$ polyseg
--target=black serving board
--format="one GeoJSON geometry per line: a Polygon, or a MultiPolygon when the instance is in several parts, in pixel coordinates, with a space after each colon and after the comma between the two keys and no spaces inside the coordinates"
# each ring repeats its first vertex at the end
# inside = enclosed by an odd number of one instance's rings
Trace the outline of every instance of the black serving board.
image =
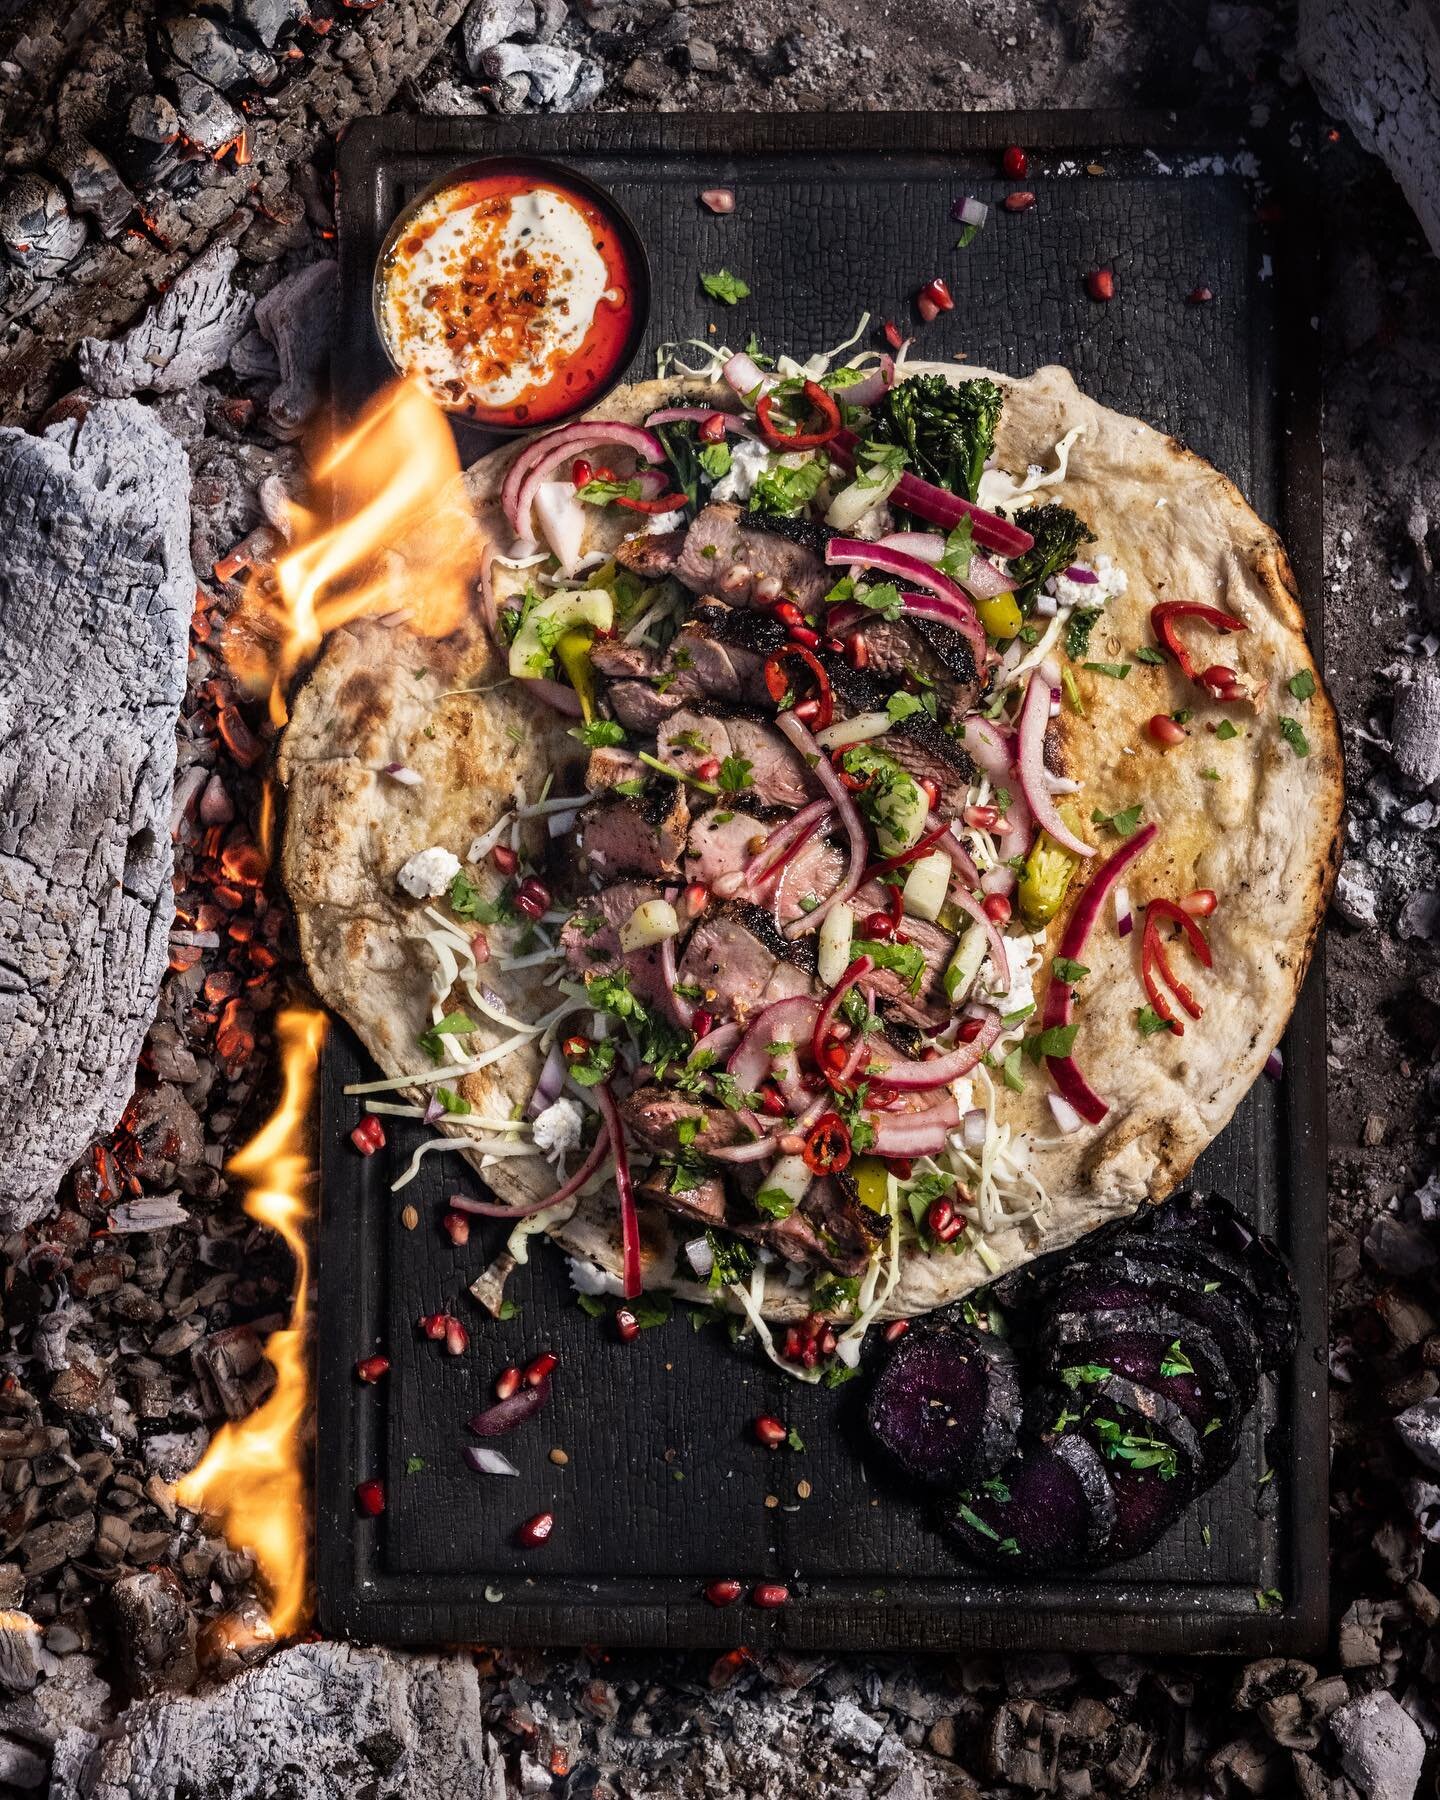
{"type": "MultiPolygon", "coordinates": [[[[574,1305],[560,1253],[543,1245],[511,1281],[518,1317],[492,1323],[464,1291],[503,1240],[504,1226],[480,1230],[457,1252],[436,1228],[444,1193],[476,1178],[437,1157],[399,1198],[388,1191],[416,1141],[408,1128],[392,1132],[390,1151],[361,1162],[344,1140],[359,1111],[341,1087],[374,1071],[346,1030],[336,1028],[324,1057],[318,1315],[317,1575],[320,1622],[329,1633],[382,1641],[833,1648],[1295,1652],[1318,1647],[1326,1624],[1327,1488],[1323,993],[1315,971],[1287,1036],[1285,1081],[1259,1084],[1196,1171],[1288,1250],[1301,1292],[1300,1348],[1247,1430],[1235,1468],[1143,1559],[1082,1581],[1001,1582],[963,1566],[915,1507],[869,1486],[846,1430],[858,1383],[832,1392],[803,1387],[679,1318],[624,1347],[574,1305]],[[463,1425],[501,1367],[547,1347],[563,1359],[547,1410],[503,1442],[520,1479],[477,1477],[462,1462],[463,1425]],[[787,1581],[795,1598],[785,1611],[709,1607],[700,1587],[715,1575],[787,1581]],[[471,1326],[470,1353],[454,1360],[415,1333],[418,1315],[449,1305],[471,1326]],[[793,1423],[808,1449],[769,1454],[751,1441],[748,1422],[764,1411],[793,1423]],[[544,1550],[513,1549],[513,1527],[544,1508],[558,1521],[544,1550]],[[356,1516],[355,1483],[382,1477],[389,1503],[380,1521],[356,1516]],[[355,1383],[353,1360],[383,1345],[394,1367],[378,1388],[355,1383]],[[419,1230],[400,1224],[404,1201],[420,1209],[419,1230]]],[[[634,372],[649,375],[659,340],[719,332],[805,353],[843,340],[862,308],[906,322],[916,287],[943,271],[957,304],[923,334],[924,355],[956,355],[1014,373],[1059,360],[1099,399],[1169,430],[1215,462],[1285,534],[1320,633],[1320,462],[1310,273],[1294,193],[1284,194],[1285,227],[1265,223],[1254,182],[1215,159],[1240,150],[1238,127],[1124,115],[858,115],[362,121],[347,134],[339,164],[341,315],[334,367],[341,409],[357,407],[388,374],[370,317],[372,259],[395,210],[446,169],[489,152],[537,152],[566,162],[607,186],[634,217],[649,247],[655,296],[649,341],[634,372]],[[1013,184],[997,179],[999,151],[1014,141],[1031,151],[1032,213],[996,213],[968,249],[957,253],[949,203],[970,192],[995,204],[1013,184]],[[749,280],[754,296],[732,312],[704,298],[696,275],[723,265],[749,280]],[[1101,263],[1115,267],[1118,297],[1106,308],[1086,299],[1081,275],[1101,263]],[[735,215],[719,220],[697,205],[698,190],[721,183],[738,189],[735,215]],[[1185,304],[1202,282],[1216,294],[1209,305],[1185,304]]],[[[1286,177],[1278,158],[1263,166],[1272,203],[1286,177]]]]}

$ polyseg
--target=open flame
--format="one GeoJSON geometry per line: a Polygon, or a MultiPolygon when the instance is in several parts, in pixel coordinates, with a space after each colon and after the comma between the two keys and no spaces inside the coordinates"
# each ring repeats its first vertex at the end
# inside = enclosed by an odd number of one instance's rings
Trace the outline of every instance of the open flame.
{"type": "MultiPolygon", "coordinates": [[[[268,695],[272,721],[286,722],[288,689],[331,631],[361,616],[396,616],[424,635],[442,635],[456,628],[471,600],[479,570],[481,545],[458,478],[460,466],[448,420],[416,383],[397,383],[375,398],[351,431],[324,444],[312,460],[313,492],[307,505],[287,500],[284,520],[289,546],[271,568],[242,545],[216,570],[221,579],[246,569],[246,595],[226,628],[226,659],[252,692],[268,695]]],[[[176,1488],[181,1505],[217,1515],[232,1546],[253,1550],[269,1598],[272,1629],[281,1638],[301,1628],[309,1614],[307,1472],[310,1405],[308,1228],[313,1208],[312,1168],[306,1139],[326,1016],[298,1004],[276,1015],[283,1081],[280,1099],[269,1121],[229,1163],[228,1173],[247,1184],[246,1212],[282,1235],[296,1259],[296,1288],[291,1322],[266,1341],[277,1382],[268,1400],[250,1416],[222,1427],[199,1464],[176,1488]]],[[[277,800],[267,783],[258,820],[259,847],[267,865],[273,857],[277,800]]]]}
{"type": "Polygon", "coordinates": [[[212,1441],[199,1465],[177,1484],[177,1498],[185,1507],[218,1515],[230,1543],[253,1550],[269,1594],[271,1625],[278,1638],[289,1634],[305,1621],[308,1606],[305,1453],[310,1408],[306,1326],[309,1304],[309,1255],[305,1232],[310,1213],[311,1161],[307,1144],[308,1119],[326,1021],[319,1010],[292,1007],[277,1014],[276,1032],[282,1063],[282,1092],[274,1113],[252,1140],[229,1161],[228,1174],[247,1183],[246,1213],[281,1234],[296,1262],[296,1289],[290,1325],[270,1335],[265,1351],[276,1372],[276,1386],[264,1404],[244,1420],[226,1424],[212,1441]]]}

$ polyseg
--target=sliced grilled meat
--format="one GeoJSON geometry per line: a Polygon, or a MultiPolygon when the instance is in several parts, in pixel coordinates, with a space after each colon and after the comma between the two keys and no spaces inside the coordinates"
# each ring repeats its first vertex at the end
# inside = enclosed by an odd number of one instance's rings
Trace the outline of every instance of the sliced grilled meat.
{"type": "Polygon", "coordinates": [[[637,1196],[704,1228],[728,1228],[726,1187],[720,1176],[699,1177],[694,1186],[677,1191],[671,1189],[672,1171],[666,1167],[654,1171],[637,1185],[637,1196]]]}
{"type": "Polygon", "coordinates": [[[840,1178],[813,1181],[800,1209],[836,1252],[862,1268],[867,1266],[873,1247],[888,1235],[889,1222],[861,1203],[853,1183],[848,1184],[840,1178]]]}
{"type": "MultiPolygon", "coordinates": [[[[773,1000],[810,991],[812,975],[758,934],[756,914],[763,921],[769,917],[755,908],[736,905],[703,915],[692,933],[678,970],[680,982],[697,984],[703,992],[705,1008],[716,1015],[744,1019],[773,1000]]],[[[772,937],[779,937],[769,920],[772,937]]]]}
{"type": "Polygon", "coordinates": [[[662,691],[647,680],[613,681],[606,694],[615,717],[626,729],[639,735],[654,735],[687,704],[687,697],[668,688],[662,691]]]}
{"type": "MultiPolygon", "coordinates": [[[[964,804],[967,789],[976,778],[976,768],[960,740],[949,733],[923,709],[898,722],[876,745],[908,771],[916,780],[933,779],[940,790],[940,808],[949,815],[957,815],[964,804]]],[[[822,656],[841,717],[872,711],[884,711],[895,686],[894,680],[880,680],[871,670],[855,671],[843,657],[826,653],[822,656]]]]}
{"type": "Polygon", "coordinates": [[[750,764],[748,784],[740,797],[746,803],[797,809],[818,792],[818,784],[795,750],[772,726],[739,716],[717,717],[686,707],[676,711],[657,734],[661,756],[693,774],[704,761],[732,756],[750,764]]]}
{"type": "Polygon", "coordinates": [[[580,976],[612,973],[623,967],[629,972],[632,993],[650,1004],[666,1004],[666,988],[657,948],[621,954],[618,931],[640,903],[661,897],[656,886],[637,881],[617,881],[595,894],[584,898],[561,931],[560,942],[571,968],[580,976]]]}
{"type": "MultiPolygon", "coordinates": [[[[714,808],[692,824],[685,864],[686,879],[710,886],[723,875],[742,873],[772,828],[751,814],[714,808]]],[[[786,924],[814,907],[805,903],[825,898],[839,883],[849,859],[826,838],[818,834],[802,846],[775,878],[762,884],[754,898],[766,902],[786,924]]]]}
{"type": "Polygon", "coordinates": [[[804,522],[744,511],[731,504],[714,502],[704,507],[690,527],[674,573],[693,592],[719,595],[722,599],[747,604],[753,602],[755,584],[769,576],[780,579],[783,594],[805,610],[819,605],[834,579],[823,563],[824,545],[832,533],[804,522]]]}
{"type": "Polygon", "coordinates": [[[770,609],[733,605],[711,594],[706,594],[696,601],[690,621],[733,650],[748,652],[762,659],[776,653],[789,640],[786,628],[770,609]]]}
{"type": "Polygon", "coordinates": [[[661,673],[661,654],[653,646],[626,643],[618,637],[594,639],[590,649],[590,660],[597,673],[611,680],[638,679],[653,679],[661,673]]]}
{"type": "Polygon", "coordinates": [[[648,581],[659,581],[673,572],[684,545],[686,531],[682,527],[665,533],[642,533],[623,541],[614,551],[614,561],[648,581]]]}
{"type": "Polygon", "coordinates": [[[588,791],[595,794],[605,793],[623,782],[646,778],[647,770],[634,753],[617,746],[600,746],[591,751],[586,770],[585,785],[588,791]]]}
{"type": "MultiPolygon", "coordinates": [[[[922,1026],[939,1024],[951,1015],[940,980],[954,950],[955,939],[937,925],[907,915],[902,928],[903,935],[922,952],[923,968],[918,988],[913,991],[897,971],[880,969],[865,978],[880,998],[896,1007],[907,1018],[922,1026]]],[[[856,936],[865,937],[865,921],[871,913],[887,911],[891,890],[877,881],[862,885],[852,902],[857,917],[856,936]]]]}
{"type": "Polygon", "coordinates": [[[702,1156],[708,1150],[750,1141],[752,1136],[736,1115],[723,1108],[659,1085],[651,1085],[638,1089],[620,1103],[620,1111],[627,1133],[653,1151],[672,1155],[682,1148],[678,1131],[682,1121],[699,1121],[699,1132],[690,1148],[702,1156]]]}
{"type": "Polygon", "coordinates": [[[677,875],[691,822],[684,787],[676,781],[657,783],[638,798],[608,797],[585,807],[577,820],[576,835],[580,852],[592,871],[607,880],[624,872],[662,877],[677,875]]]}
{"type": "Polygon", "coordinates": [[[869,654],[867,666],[874,676],[893,684],[912,674],[922,686],[934,686],[940,699],[942,714],[948,722],[957,722],[967,710],[972,710],[983,689],[970,642],[959,632],[927,620],[878,620],[857,628],[863,633],[869,654]]]}

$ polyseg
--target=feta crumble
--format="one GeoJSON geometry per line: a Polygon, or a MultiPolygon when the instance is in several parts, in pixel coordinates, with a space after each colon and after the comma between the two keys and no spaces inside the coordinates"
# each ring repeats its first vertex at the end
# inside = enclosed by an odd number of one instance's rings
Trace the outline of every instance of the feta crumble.
{"type": "Polygon", "coordinates": [[[762,441],[740,440],[732,445],[730,469],[713,488],[711,498],[717,501],[744,502],[751,497],[758,477],[767,469],[770,453],[762,441]]]}
{"type": "Polygon", "coordinates": [[[581,1137],[582,1115],[577,1105],[566,1097],[560,1097],[536,1116],[533,1122],[533,1140],[537,1149],[546,1155],[566,1152],[578,1146],[581,1137]]]}
{"type": "Polygon", "coordinates": [[[437,898],[445,894],[461,867],[459,859],[450,850],[434,845],[410,857],[397,873],[396,882],[404,892],[417,899],[437,898]]]}

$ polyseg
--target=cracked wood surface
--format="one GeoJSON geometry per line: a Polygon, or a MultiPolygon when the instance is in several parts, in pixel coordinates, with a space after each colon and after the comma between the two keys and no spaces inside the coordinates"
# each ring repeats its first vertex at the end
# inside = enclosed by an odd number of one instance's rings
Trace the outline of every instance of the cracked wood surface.
{"type": "Polygon", "coordinates": [[[12,1231],[52,1205],[59,1178],[92,1138],[114,1126],[133,1089],[135,1065],[166,968],[173,907],[169,811],[195,585],[189,558],[189,472],[181,446],[135,401],[101,401],[38,437],[0,428],[0,491],[5,497],[5,540],[0,566],[0,1018],[0,1228],[12,1231]]]}

